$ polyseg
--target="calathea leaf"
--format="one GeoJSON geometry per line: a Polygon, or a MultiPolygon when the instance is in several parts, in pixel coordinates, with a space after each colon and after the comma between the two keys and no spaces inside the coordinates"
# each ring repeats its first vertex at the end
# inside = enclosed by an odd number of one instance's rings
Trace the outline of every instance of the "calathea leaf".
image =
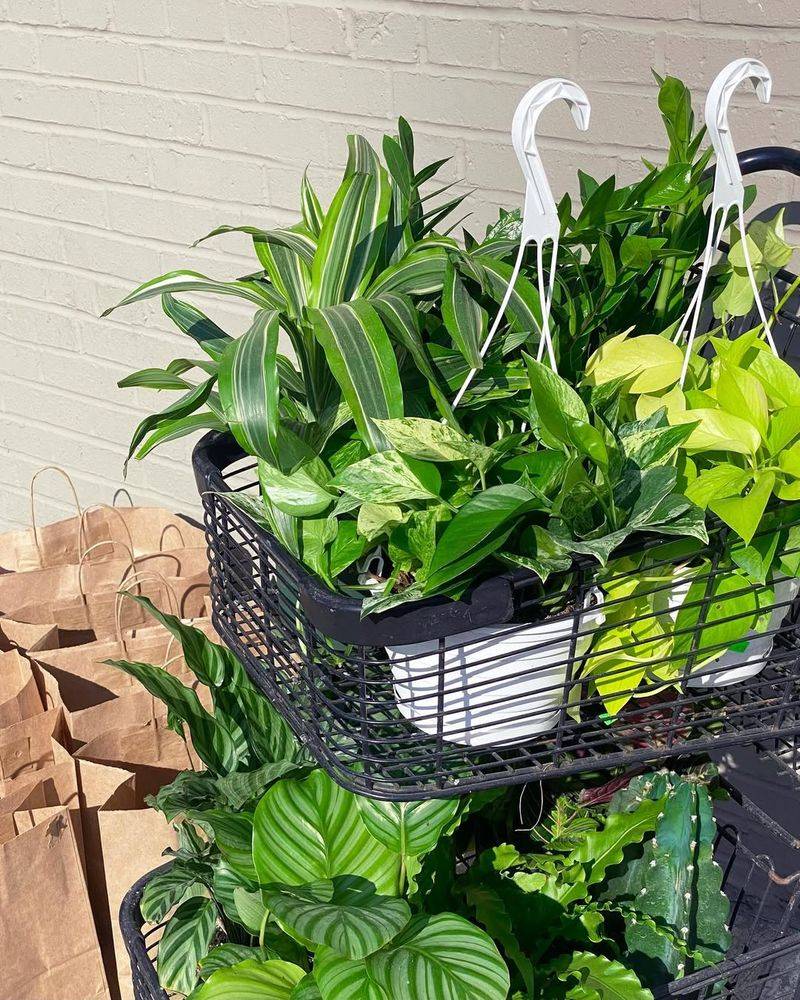
{"type": "Polygon", "coordinates": [[[232,338],[196,307],[175,298],[168,292],[162,293],[162,309],[183,333],[192,338],[198,345],[213,361],[218,362],[232,338]]]}
{"type": "Polygon", "coordinates": [[[159,942],[157,967],[160,985],[165,989],[187,994],[191,992],[197,981],[197,968],[199,960],[208,952],[215,931],[217,912],[213,900],[201,897],[192,897],[180,905],[169,921],[159,942]]]}
{"type": "Polygon", "coordinates": [[[233,966],[248,960],[263,962],[267,961],[270,957],[266,950],[260,947],[231,943],[225,943],[214,948],[199,962],[200,978],[206,980],[216,971],[233,966]]]}
{"type": "Polygon", "coordinates": [[[429,1000],[433,996],[446,1000],[505,1000],[510,986],[509,973],[493,941],[481,930],[463,918],[448,912],[431,917],[424,915],[414,918],[404,931],[384,949],[368,957],[366,965],[370,976],[392,997],[403,997],[409,1000],[429,1000]]]}
{"type": "Polygon", "coordinates": [[[342,957],[330,948],[321,948],[315,953],[314,976],[323,1000],[340,1000],[345,997],[359,998],[359,1000],[390,1000],[389,996],[380,985],[372,979],[365,960],[349,960],[342,957]]]}
{"type": "Polygon", "coordinates": [[[300,941],[316,947],[326,945],[345,958],[360,959],[378,950],[404,928],[412,914],[406,900],[378,895],[372,882],[356,876],[347,875],[298,887],[273,885],[263,889],[264,901],[269,909],[287,930],[300,941]]]}
{"type": "Polygon", "coordinates": [[[433,849],[444,831],[454,820],[461,806],[459,799],[433,799],[400,803],[358,797],[357,801],[362,819],[370,833],[377,841],[396,853],[405,856],[419,856],[433,849]]]}
{"type": "Polygon", "coordinates": [[[483,363],[480,351],[486,336],[488,324],[488,315],[470,293],[464,280],[457,270],[452,261],[447,262],[442,299],[442,316],[447,330],[455,346],[472,368],[480,369],[483,363]]]}
{"type": "Polygon", "coordinates": [[[208,772],[183,771],[173,781],[159,789],[155,795],[146,797],[147,804],[162,813],[169,822],[173,821],[178,815],[192,809],[201,809],[215,804],[217,790],[214,775],[208,772]]]}
{"type": "Polygon", "coordinates": [[[177,270],[149,280],[136,289],[114,306],[108,308],[102,314],[103,318],[117,308],[153,297],[185,291],[197,291],[238,297],[250,302],[262,309],[280,309],[283,305],[281,297],[266,284],[251,280],[229,281],[216,281],[196,272],[188,270],[177,270]]]}
{"type": "Polygon", "coordinates": [[[375,309],[365,300],[327,308],[310,310],[309,316],[315,336],[323,348],[329,366],[340,387],[362,437],[374,451],[386,450],[387,444],[373,423],[374,418],[403,417],[403,393],[395,355],[387,334],[375,309]]]}
{"type": "Polygon", "coordinates": [[[296,965],[279,960],[260,962],[251,959],[230,967],[221,969],[213,973],[193,996],[192,1000],[290,1000],[294,987],[306,974],[304,969],[296,965]]]}
{"type": "Polygon", "coordinates": [[[236,767],[237,759],[235,747],[230,734],[202,705],[195,691],[188,687],[161,667],[137,662],[118,660],[105,660],[106,664],[117,667],[138,680],[152,695],[165,703],[172,714],[188,726],[191,733],[193,746],[201,760],[216,774],[227,774],[236,767]]]}
{"type": "Polygon", "coordinates": [[[189,894],[200,896],[204,881],[210,881],[212,873],[211,864],[177,860],[168,870],[157,875],[149,880],[142,895],[140,906],[141,914],[145,921],[154,924],[162,922],[169,912],[189,894]]]}
{"type": "Polygon", "coordinates": [[[382,504],[396,503],[417,499],[435,499],[441,486],[441,479],[435,465],[410,459],[404,459],[396,450],[376,453],[348,467],[333,479],[330,485],[363,502],[382,504]]]}
{"type": "Polygon", "coordinates": [[[254,821],[252,813],[244,812],[235,813],[221,809],[209,809],[187,813],[187,818],[204,830],[215,843],[231,868],[244,879],[253,884],[259,880],[253,863],[253,839],[254,821]]]}
{"type": "Polygon", "coordinates": [[[304,978],[297,983],[290,996],[290,1000],[322,1000],[322,996],[313,973],[308,973],[304,978]]]}
{"type": "Polygon", "coordinates": [[[221,403],[232,432],[247,453],[263,459],[275,466],[280,464],[278,439],[279,427],[279,381],[276,361],[280,328],[278,312],[262,310],[257,313],[249,330],[227,348],[220,362],[219,375],[219,387],[221,403]]]}
{"type": "Polygon", "coordinates": [[[263,797],[256,810],[253,844],[255,866],[261,884],[280,883],[290,885],[301,885],[346,874],[360,876],[372,882],[380,894],[394,895],[398,892],[399,856],[373,839],[362,821],[355,796],[334,783],[323,771],[316,770],[304,780],[283,779],[272,786],[263,797]]]}
{"type": "Polygon", "coordinates": [[[289,775],[301,776],[305,766],[289,759],[266,763],[252,771],[244,772],[238,771],[228,775],[218,777],[215,784],[217,792],[227,805],[234,810],[241,809],[256,798],[260,798],[267,789],[276,781],[289,775]]]}

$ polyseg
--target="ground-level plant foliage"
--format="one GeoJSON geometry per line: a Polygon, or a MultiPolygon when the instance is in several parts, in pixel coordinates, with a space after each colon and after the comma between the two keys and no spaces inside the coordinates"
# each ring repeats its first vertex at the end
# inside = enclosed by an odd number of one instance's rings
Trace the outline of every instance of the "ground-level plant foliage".
{"type": "Polygon", "coordinates": [[[156,666],[118,661],[115,665],[136,676],[168,706],[170,724],[193,741],[207,770],[183,773],[150,802],[174,823],[180,840],[170,870],[150,881],[140,904],[146,921],[167,924],[158,951],[158,974],[164,988],[200,1000],[483,1000],[566,998],[648,1000],[651,988],[721,960],[728,946],[728,904],[721,892],[721,873],[713,859],[712,772],[701,770],[682,777],[665,771],[618,781],[607,805],[581,805],[577,792],[551,793],[541,816],[520,822],[520,790],[483,791],[459,798],[393,803],[362,798],[338,786],[308,759],[278,715],[254,692],[234,656],[198,631],[140,600],[180,640],[190,669],[210,692],[210,710],[186,686],[156,666]]]}

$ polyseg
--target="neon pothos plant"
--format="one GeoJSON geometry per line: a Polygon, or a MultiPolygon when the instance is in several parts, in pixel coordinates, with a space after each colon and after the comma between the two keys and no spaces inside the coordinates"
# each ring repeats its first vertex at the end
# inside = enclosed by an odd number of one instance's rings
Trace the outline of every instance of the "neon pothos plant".
{"type": "MultiPolygon", "coordinates": [[[[727,908],[712,855],[715,829],[704,774],[684,779],[666,773],[615,782],[619,789],[608,807],[582,805],[574,795],[557,796],[544,821],[530,830],[520,828],[517,795],[499,791],[410,803],[381,802],[359,797],[337,786],[303,754],[289,730],[264,699],[251,700],[243,670],[232,654],[199,631],[137,598],[182,644],[187,664],[210,694],[210,711],[161,666],[116,661],[167,705],[174,726],[192,740],[207,770],[183,773],[150,801],[177,827],[179,843],[170,869],[149,881],[140,905],[146,922],[165,925],[158,949],[158,974],[164,989],[198,1000],[269,997],[285,1000],[340,1000],[347,996],[386,1000],[506,1000],[537,1000],[588,989],[601,1000],[650,1000],[649,988],[721,960],[728,945],[727,908]],[[463,860],[485,845],[472,863],[463,860]]],[[[588,797],[603,802],[602,788],[588,797]]]]}

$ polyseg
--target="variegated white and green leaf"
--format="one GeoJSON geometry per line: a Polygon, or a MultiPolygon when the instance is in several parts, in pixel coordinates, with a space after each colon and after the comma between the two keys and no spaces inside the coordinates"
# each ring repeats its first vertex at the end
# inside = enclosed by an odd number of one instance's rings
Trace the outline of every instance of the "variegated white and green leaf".
{"type": "Polygon", "coordinates": [[[253,303],[261,308],[280,309],[284,304],[281,298],[274,289],[262,282],[251,280],[218,281],[192,270],[176,270],[147,281],[123,298],[120,302],[104,311],[101,316],[106,316],[119,307],[163,295],[191,291],[237,297],[253,303]]]}

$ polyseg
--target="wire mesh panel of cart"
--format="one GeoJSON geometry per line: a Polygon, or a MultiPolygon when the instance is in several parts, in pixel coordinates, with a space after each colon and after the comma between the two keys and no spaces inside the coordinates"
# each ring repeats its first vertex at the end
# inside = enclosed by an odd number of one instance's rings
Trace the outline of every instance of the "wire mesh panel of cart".
{"type": "MultiPolygon", "coordinates": [[[[779,503],[765,516],[753,546],[777,536],[783,558],[760,584],[741,570],[741,544],[720,521],[710,527],[709,542],[640,536],[612,555],[606,567],[584,557],[543,584],[528,570],[507,572],[481,582],[458,602],[435,598],[420,607],[360,618],[360,599],[332,592],[308,573],[231,493],[257,496],[255,468],[227,435],[207,435],[195,450],[195,472],[203,498],[210,553],[214,626],[242,660],[255,683],[281,710],[318,762],[341,784],[368,795],[401,801],[673,757],[800,731],[800,687],[796,601],[800,547],[800,503],[779,503]]],[[[796,278],[784,271],[773,289],[782,302],[773,332],[782,355],[793,362],[799,356],[796,278]]],[[[766,148],[741,154],[743,172],[781,168],[800,174],[800,153],[766,148]]]]}

